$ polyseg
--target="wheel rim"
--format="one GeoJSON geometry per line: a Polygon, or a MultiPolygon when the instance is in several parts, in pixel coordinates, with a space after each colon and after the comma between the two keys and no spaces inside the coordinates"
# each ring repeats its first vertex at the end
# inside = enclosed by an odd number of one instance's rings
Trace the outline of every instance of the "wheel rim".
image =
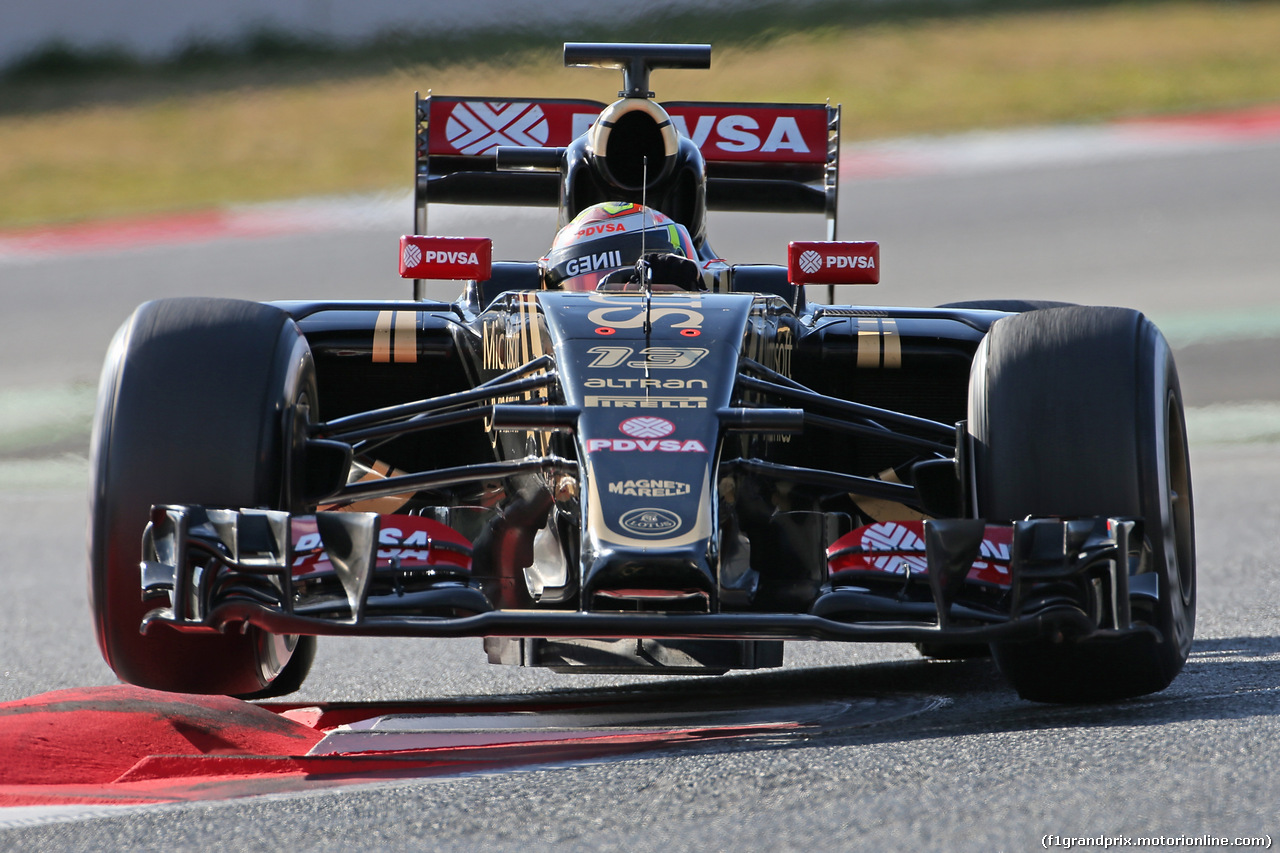
{"type": "MultiPolygon", "coordinates": [[[[301,467],[302,448],[306,440],[311,419],[311,393],[304,383],[293,405],[285,411],[282,431],[284,443],[283,454],[285,469],[281,487],[280,505],[294,513],[304,513],[315,508],[305,508],[298,504],[300,491],[295,482],[301,467]]],[[[300,636],[291,634],[274,634],[264,630],[257,630],[257,655],[262,684],[269,685],[285,670],[299,644],[300,636]]]]}
{"type": "Polygon", "coordinates": [[[299,639],[298,635],[282,635],[272,634],[265,631],[258,631],[258,659],[261,677],[264,684],[270,684],[286,667],[298,645],[299,639]]]}
{"type": "Polygon", "coordinates": [[[1163,506],[1160,513],[1163,525],[1162,540],[1165,569],[1161,583],[1169,589],[1162,594],[1160,608],[1164,615],[1160,621],[1167,619],[1168,640],[1180,660],[1184,662],[1190,651],[1194,632],[1195,608],[1195,567],[1193,513],[1189,459],[1187,451],[1185,425],[1180,402],[1176,389],[1167,390],[1164,415],[1165,437],[1163,478],[1164,482],[1163,506]]]}

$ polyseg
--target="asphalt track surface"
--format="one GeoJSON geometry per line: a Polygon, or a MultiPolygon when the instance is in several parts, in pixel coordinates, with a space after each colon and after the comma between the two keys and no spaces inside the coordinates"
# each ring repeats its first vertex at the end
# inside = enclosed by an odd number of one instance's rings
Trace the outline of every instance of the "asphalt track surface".
{"type": "MultiPolygon", "coordinates": [[[[1205,415],[1192,430],[1200,580],[1197,644],[1182,675],[1160,695],[1113,705],[1054,707],[1019,701],[987,661],[928,662],[904,647],[790,644],[784,669],[709,679],[579,677],[487,666],[477,641],[323,640],[311,677],[294,701],[591,701],[620,694],[678,709],[714,697],[748,707],[857,698],[906,710],[801,735],[749,737],[534,768],[181,805],[0,811],[0,849],[368,849],[1025,850],[1043,847],[1045,836],[1107,838],[1274,838],[1280,834],[1280,586],[1275,545],[1280,529],[1280,445],[1269,441],[1227,442],[1214,412],[1271,412],[1280,399],[1280,341],[1272,321],[1280,309],[1280,144],[1262,142],[1212,150],[861,181],[842,186],[842,236],[881,240],[885,283],[837,299],[920,306],[967,298],[1019,296],[1138,307],[1171,332],[1189,405],[1205,415]]],[[[213,294],[251,298],[404,296],[392,259],[397,228],[379,227],[91,254],[0,266],[7,339],[0,391],[93,383],[110,334],[139,301],[165,295],[213,294]]],[[[0,490],[0,702],[60,689],[115,683],[94,646],[87,610],[83,562],[84,494],[73,465],[65,480],[0,490]]],[[[713,243],[732,260],[781,261],[787,236],[811,236],[736,217],[713,225],[713,243]]],[[[445,224],[460,230],[500,229],[499,254],[537,253],[549,238],[549,227],[492,212],[445,224]]],[[[72,436],[30,451],[9,450],[10,461],[41,462],[62,451],[83,454],[83,441],[72,436]]],[[[1167,844],[1173,850],[1218,846],[1167,844]]]]}

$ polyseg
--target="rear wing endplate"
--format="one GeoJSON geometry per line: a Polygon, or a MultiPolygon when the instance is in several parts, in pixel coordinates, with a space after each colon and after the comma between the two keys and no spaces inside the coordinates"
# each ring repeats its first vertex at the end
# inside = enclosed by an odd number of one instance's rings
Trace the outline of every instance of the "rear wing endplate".
{"type": "MultiPolygon", "coordinates": [[[[708,166],[707,203],[712,210],[825,214],[828,240],[835,240],[839,161],[840,106],[827,104],[791,104],[678,102],[662,104],[680,133],[697,143],[708,166]]],[[[416,99],[415,234],[427,234],[427,203],[558,207],[561,176],[546,170],[497,170],[497,151],[501,146],[558,150],[588,130],[606,104],[588,100],[532,99],[432,96],[416,99]]]]}

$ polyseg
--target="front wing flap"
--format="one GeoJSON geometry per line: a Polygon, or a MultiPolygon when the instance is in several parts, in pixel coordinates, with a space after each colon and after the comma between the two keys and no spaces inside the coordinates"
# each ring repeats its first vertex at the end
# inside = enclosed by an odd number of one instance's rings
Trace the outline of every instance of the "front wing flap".
{"type": "MultiPolygon", "coordinates": [[[[163,624],[184,632],[220,631],[250,625],[281,634],[447,637],[515,637],[887,641],[966,644],[1039,639],[1118,639],[1155,629],[1133,618],[1132,603],[1159,595],[1155,575],[1130,575],[1131,566],[1140,566],[1141,523],[1130,519],[1030,519],[1000,526],[970,519],[924,521],[924,547],[874,551],[875,558],[901,559],[906,569],[887,590],[883,571],[834,570],[807,613],[718,612],[714,613],[596,612],[544,609],[498,610],[469,575],[471,545],[447,527],[419,516],[381,516],[374,513],[320,512],[307,517],[266,510],[157,506],[143,538],[142,594],[169,601],[148,614],[140,630],[163,624]],[[974,562],[980,558],[1001,563],[1008,575],[995,607],[972,604],[966,595],[974,562]],[[994,530],[1011,542],[1007,558],[979,554],[994,530]],[[927,597],[907,594],[912,584],[928,589],[927,597]]],[[[828,556],[834,569],[856,549],[835,549],[828,556]]]]}

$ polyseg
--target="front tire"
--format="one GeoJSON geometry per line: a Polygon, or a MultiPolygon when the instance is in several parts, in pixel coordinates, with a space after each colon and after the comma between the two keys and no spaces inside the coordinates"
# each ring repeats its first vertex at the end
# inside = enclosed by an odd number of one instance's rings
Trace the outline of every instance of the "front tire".
{"type": "Polygon", "coordinates": [[[987,299],[983,300],[967,300],[941,304],[938,308],[961,309],[972,309],[1002,311],[1012,313],[1021,313],[1063,307],[1074,307],[1075,303],[1047,300],[1010,299],[987,299]]]}
{"type": "Polygon", "coordinates": [[[291,476],[316,394],[314,368],[307,343],[289,315],[273,306],[238,300],[186,298],[154,301],[142,305],[117,333],[104,364],[92,437],[92,483],[89,539],[90,601],[99,646],[106,661],[123,681],[153,689],[257,698],[292,692],[300,686],[314,656],[315,638],[278,637],[255,628],[218,635],[187,635],[159,625],[143,636],[138,627],[156,602],[141,599],[139,566],[142,535],[153,503],[301,510],[291,476]]]}
{"type": "Polygon", "coordinates": [[[1164,338],[1152,323],[1134,310],[1098,307],[1058,307],[1035,311],[997,320],[978,349],[970,379],[969,428],[974,438],[978,515],[991,521],[1010,521],[1030,516],[1143,518],[1145,526],[1144,558],[1136,570],[1157,575],[1158,600],[1133,598],[1133,621],[1151,624],[1162,636],[1136,635],[1119,642],[1079,641],[993,644],[996,664],[1024,699],[1053,702],[1112,701],[1165,689],[1185,664],[1193,640],[1196,597],[1193,507],[1183,405],[1173,356],[1164,338]]]}

